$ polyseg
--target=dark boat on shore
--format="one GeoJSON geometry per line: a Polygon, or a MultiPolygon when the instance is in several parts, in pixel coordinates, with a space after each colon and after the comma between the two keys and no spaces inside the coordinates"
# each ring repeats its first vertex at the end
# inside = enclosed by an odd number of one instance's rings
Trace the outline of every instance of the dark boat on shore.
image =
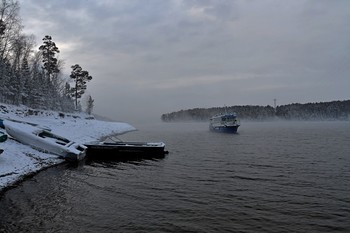
{"type": "Polygon", "coordinates": [[[212,131],[216,132],[233,133],[237,133],[238,127],[240,126],[240,122],[235,113],[225,113],[223,114],[219,114],[214,116],[210,118],[209,129],[212,131]]]}
{"type": "Polygon", "coordinates": [[[104,159],[113,160],[126,160],[145,159],[160,158],[164,158],[167,153],[168,153],[165,149],[165,143],[161,142],[124,142],[119,139],[115,140],[110,138],[102,142],[93,142],[85,144],[87,148],[87,158],[93,159],[97,159],[106,160],[104,159]]]}

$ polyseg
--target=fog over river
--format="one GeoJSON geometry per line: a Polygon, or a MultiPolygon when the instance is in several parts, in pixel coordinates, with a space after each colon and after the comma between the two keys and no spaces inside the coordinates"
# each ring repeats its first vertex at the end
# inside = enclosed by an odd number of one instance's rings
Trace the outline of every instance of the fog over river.
{"type": "Polygon", "coordinates": [[[120,136],[122,140],[164,141],[169,154],[164,159],[123,162],[112,161],[100,162],[87,160],[78,166],[64,164],[44,171],[28,179],[0,196],[0,232],[7,232],[168,232],[350,232],[350,121],[342,122],[243,122],[236,135],[209,132],[207,123],[162,123],[133,125],[140,130],[120,136]]]}

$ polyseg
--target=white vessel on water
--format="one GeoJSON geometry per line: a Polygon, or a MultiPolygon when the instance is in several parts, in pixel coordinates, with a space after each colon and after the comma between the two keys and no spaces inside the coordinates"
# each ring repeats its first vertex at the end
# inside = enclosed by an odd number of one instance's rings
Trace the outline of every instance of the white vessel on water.
{"type": "Polygon", "coordinates": [[[225,113],[223,114],[219,114],[214,116],[210,118],[209,128],[211,131],[220,132],[233,133],[237,133],[238,127],[240,126],[240,122],[238,118],[237,117],[236,113],[225,113]]]}

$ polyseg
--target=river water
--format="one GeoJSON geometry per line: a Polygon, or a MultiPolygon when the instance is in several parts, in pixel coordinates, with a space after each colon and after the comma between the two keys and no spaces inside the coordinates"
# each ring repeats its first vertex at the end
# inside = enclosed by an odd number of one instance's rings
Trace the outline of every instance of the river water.
{"type": "Polygon", "coordinates": [[[45,170],[21,183],[0,196],[0,232],[350,232],[350,122],[243,122],[238,135],[222,134],[209,132],[207,123],[162,123],[137,126],[140,130],[119,137],[126,140],[164,141],[170,153],[163,159],[122,162],[112,161],[108,162],[86,161],[76,166],[65,164],[45,170]]]}

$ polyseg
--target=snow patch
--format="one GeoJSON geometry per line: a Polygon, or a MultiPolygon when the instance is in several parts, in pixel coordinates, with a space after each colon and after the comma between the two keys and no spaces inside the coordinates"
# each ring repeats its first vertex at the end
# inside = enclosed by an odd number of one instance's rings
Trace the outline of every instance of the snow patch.
{"type": "MultiPolygon", "coordinates": [[[[52,111],[36,110],[23,106],[16,106],[0,104],[0,119],[13,119],[13,120],[29,122],[45,128],[50,128],[53,133],[60,135],[72,141],[82,144],[98,140],[105,136],[116,134],[121,134],[136,130],[134,127],[127,123],[117,122],[111,122],[96,120],[93,116],[82,113],[61,113],[52,111]]],[[[64,160],[55,155],[40,152],[18,142],[10,138],[7,141],[0,143],[0,148],[5,150],[0,156],[0,191],[4,188],[11,185],[25,176],[51,166],[64,162],[64,160]]],[[[0,130],[4,132],[6,131],[1,129],[0,130]]]]}

